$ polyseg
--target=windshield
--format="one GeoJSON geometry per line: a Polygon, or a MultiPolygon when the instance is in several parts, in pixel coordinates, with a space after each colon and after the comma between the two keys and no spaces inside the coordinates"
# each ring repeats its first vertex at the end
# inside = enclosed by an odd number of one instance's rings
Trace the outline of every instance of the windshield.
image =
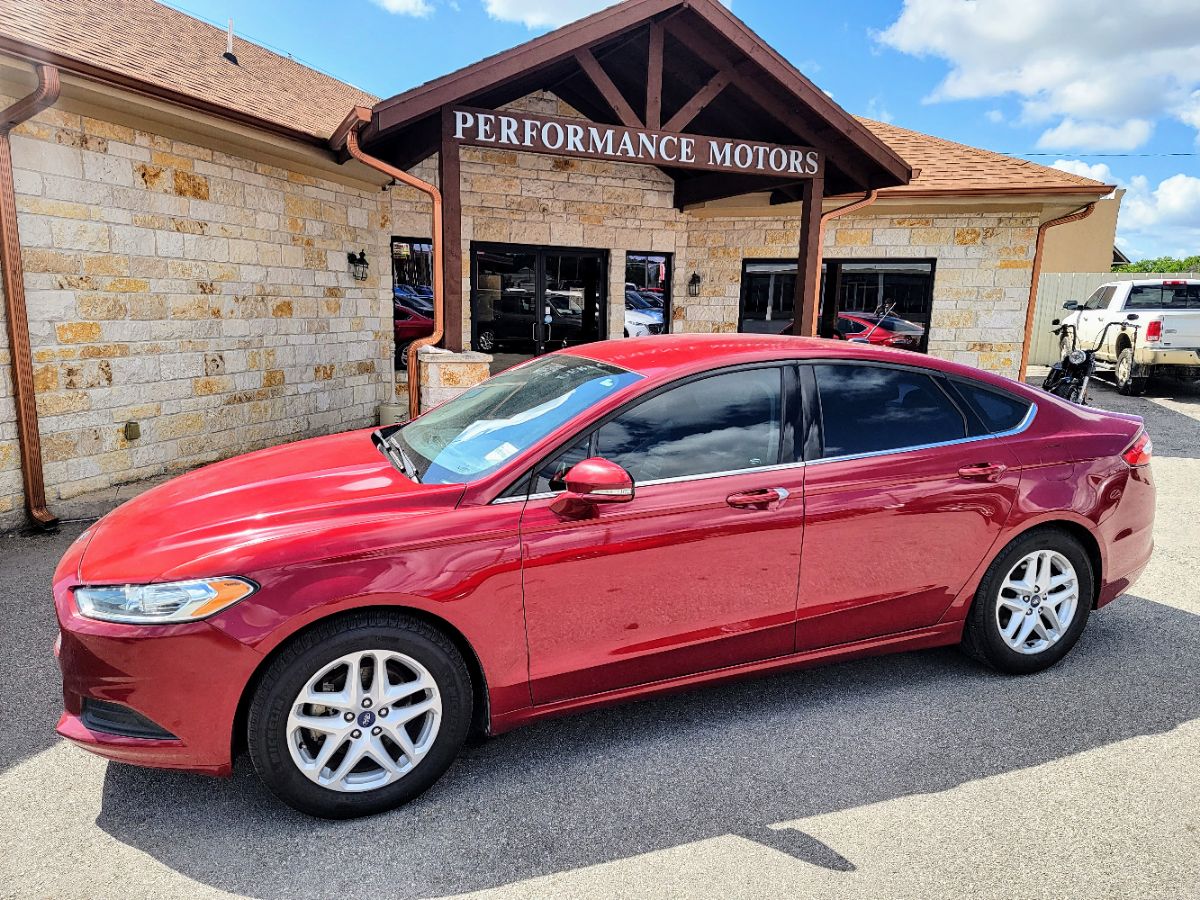
{"type": "Polygon", "coordinates": [[[537,359],[494,377],[404,426],[392,437],[410,457],[422,483],[469,483],[484,477],[570,419],[643,377],[611,365],[568,355],[558,354],[537,359]]]}

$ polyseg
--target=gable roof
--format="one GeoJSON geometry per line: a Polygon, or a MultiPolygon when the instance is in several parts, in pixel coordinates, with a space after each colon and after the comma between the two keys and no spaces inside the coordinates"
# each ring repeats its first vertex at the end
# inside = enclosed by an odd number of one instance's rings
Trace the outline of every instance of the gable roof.
{"type": "MultiPolygon", "coordinates": [[[[224,59],[226,32],[153,0],[4,0],[0,13],[0,49],[25,58],[42,60],[76,73],[312,143],[324,144],[352,107],[376,105],[376,111],[403,104],[410,111],[441,102],[482,66],[499,82],[521,77],[526,52],[562,55],[581,28],[615,28],[624,35],[647,17],[681,6],[671,0],[638,0],[618,5],[384,101],[350,85],[235,36],[236,66],[224,59]]],[[[883,195],[920,197],[965,194],[1026,194],[1069,193],[1102,196],[1114,187],[1059,170],[876,121],[845,117],[914,169],[911,183],[884,188],[883,195]]],[[[693,0],[693,6],[703,3],[741,47],[755,40],[759,55],[774,60],[815,91],[813,102],[831,101],[723,8],[709,0],[693,0]]]]}
{"type": "Polygon", "coordinates": [[[1057,194],[1105,195],[1115,190],[1114,186],[1068,172],[870,119],[860,118],[860,122],[907,160],[913,168],[915,177],[907,184],[881,190],[880,195],[922,197],[956,195],[971,193],[998,194],[1057,194]]]}
{"type": "Polygon", "coordinates": [[[86,75],[111,75],[131,89],[301,137],[324,142],[352,106],[373,104],[377,98],[338,80],[234,35],[235,65],[224,58],[227,32],[152,0],[4,0],[0,7],[0,48],[86,75]]]}
{"type": "MultiPolygon", "coordinates": [[[[824,153],[827,193],[902,185],[911,175],[907,162],[833,101],[716,0],[627,0],[377,104],[361,142],[371,152],[405,168],[437,151],[441,138],[440,110],[452,104],[495,109],[542,89],[555,93],[594,122],[655,125],[648,114],[657,67],[650,64],[655,36],[661,34],[661,83],[656,81],[663,123],[679,113],[684,121],[669,129],[708,136],[815,147],[824,153]],[[707,96],[706,89],[719,81],[720,86],[707,96]]],[[[762,176],[699,174],[663,167],[677,183],[677,198],[708,199],[776,186],[762,176]]]]}

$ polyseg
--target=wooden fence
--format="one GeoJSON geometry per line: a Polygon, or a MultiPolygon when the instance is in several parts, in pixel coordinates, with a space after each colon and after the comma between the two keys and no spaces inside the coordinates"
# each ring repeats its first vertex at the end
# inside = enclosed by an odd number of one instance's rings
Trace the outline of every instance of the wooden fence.
{"type": "Polygon", "coordinates": [[[1050,365],[1057,361],[1059,352],[1058,338],[1051,332],[1053,320],[1063,318],[1070,313],[1061,307],[1067,300],[1082,303],[1102,284],[1119,281],[1162,278],[1195,279],[1200,278],[1199,274],[1117,273],[1106,272],[1102,273],[1049,273],[1041,275],[1035,304],[1035,312],[1031,347],[1028,361],[1029,365],[1050,365]]]}

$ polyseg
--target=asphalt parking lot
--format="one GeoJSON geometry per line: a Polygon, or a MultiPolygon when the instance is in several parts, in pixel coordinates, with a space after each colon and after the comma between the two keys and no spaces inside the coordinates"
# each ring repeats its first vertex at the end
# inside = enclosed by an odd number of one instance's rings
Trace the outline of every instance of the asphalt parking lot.
{"type": "Polygon", "coordinates": [[[230,781],[110,765],[55,738],[60,684],[50,649],[56,630],[47,587],[52,567],[83,524],[66,525],[58,536],[0,536],[3,624],[0,641],[0,896],[107,897],[428,897],[474,893],[487,898],[640,897],[1179,897],[1200,895],[1200,548],[1200,393],[1158,385],[1152,398],[1124,399],[1102,383],[1093,394],[1094,405],[1142,414],[1153,436],[1159,499],[1156,558],[1134,591],[1093,617],[1080,643],[1063,664],[1033,677],[1009,678],[984,671],[951,649],[913,653],[768,678],[539,724],[473,747],[427,795],[407,808],[366,820],[334,824],[306,818],[279,805],[260,787],[244,759],[230,781]]]}

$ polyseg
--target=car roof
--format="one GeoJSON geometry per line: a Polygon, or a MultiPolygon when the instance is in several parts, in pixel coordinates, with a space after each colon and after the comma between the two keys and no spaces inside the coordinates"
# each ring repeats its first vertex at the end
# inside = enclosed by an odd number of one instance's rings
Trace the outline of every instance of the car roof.
{"type": "Polygon", "coordinates": [[[965,365],[913,352],[838,340],[782,335],[734,334],[671,334],[655,336],[609,340],[572,347],[558,352],[608,363],[657,380],[667,380],[707,370],[757,362],[834,359],[889,363],[929,369],[991,383],[1029,396],[1029,389],[1008,378],[965,365]]]}

